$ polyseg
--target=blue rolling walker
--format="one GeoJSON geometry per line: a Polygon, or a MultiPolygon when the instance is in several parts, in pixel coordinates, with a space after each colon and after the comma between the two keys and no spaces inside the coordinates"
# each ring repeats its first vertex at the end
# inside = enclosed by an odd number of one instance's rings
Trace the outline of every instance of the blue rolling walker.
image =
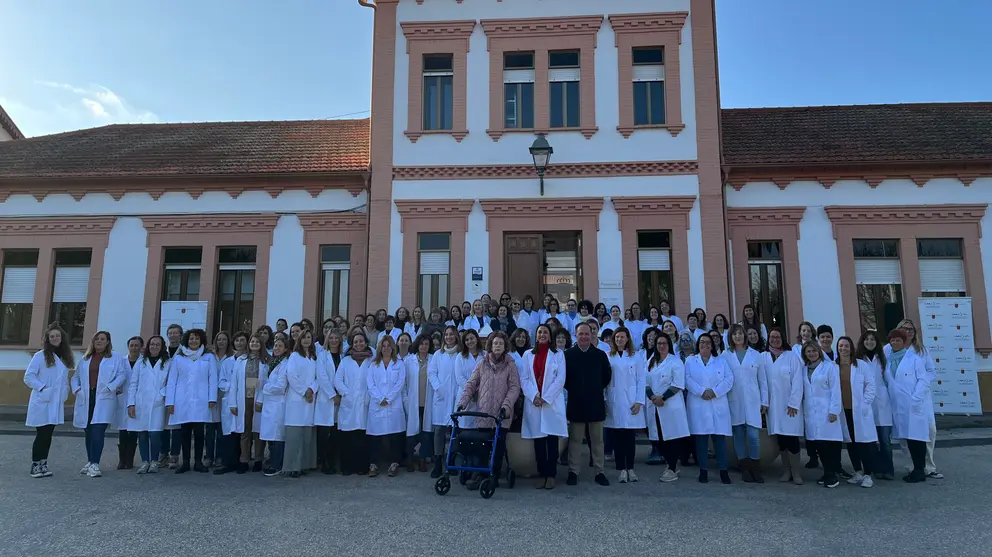
{"type": "MultiPolygon", "coordinates": [[[[458,473],[460,484],[465,485],[472,473],[489,474],[479,485],[480,496],[488,500],[496,492],[497,478],[494,474],[496,448],[502,428],[502,420],[506,418],[502,408],[498,417],[480,412],[461,411],[451,414],[452,428],[445,464],[445,473],[435,481],[434,492],[442,496],[447,494],[451,488],[451,473],[458,473]],[[492,433],[487,429],[469,429],[460,427],[458,418],[477,418],[481,420],[491,420],[495,422],[495,429],[492,433]],[[473,463],[488,458],[488,466],[484,467],[470,465],[473,463]]],[[[508,452],[504,450],[504,459],[506,466],[506,486],[512,489],[515,484],[516,474],[510,467],[508,452]]]]}

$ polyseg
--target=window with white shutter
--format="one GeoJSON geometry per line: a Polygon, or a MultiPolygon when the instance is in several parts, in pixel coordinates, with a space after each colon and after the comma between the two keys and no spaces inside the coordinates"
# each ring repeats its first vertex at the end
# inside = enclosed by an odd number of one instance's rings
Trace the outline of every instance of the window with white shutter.
{"type": "Polygon", "coordinates": [[[55,268],[49,321],[58,324],[65,330],[71,345],[80,346],[84,341],[83,335],[89,291],[90,266],[92,255],[91,250],[68,249],[55,251],[55,268]]]}
{"type": "Polygon", "coordinates": [[[660,307],[663,300],[673,304],[672,295],[671,242],[671,232],[666,230],[653,231],[649,230],[642,230],[637,232],[637,258],[638,300],[643,308],[660,307]]]}
{"type": "Polygon", "coordinates": [[[36,285],[38,250],[3,250],[2,284],[0,284],[0,344],[15,345],[28,344],[36,285]]]}
{"type": "Polygon", "coordinates": [[[504,54],[504,69],[503,73],[504,93],[504,126],[509,129],[534,129],[534,89],[535,75],[534,52],[511,52],[504,54]]]}
{"type": "Polygon", "coordinates": [[[904,318],[901,267],[899,256],[899,242],[895,240],[875,240],[859,239],[853,241],[856,292],[862,333],[868,330],[879,331],[883,337],[904,318]]]}
{"type": "Polygon", "coordinates": [[[448,306],[450,281],[450,233],[420,233],[418,237],[418,305],[430,310],[439,306],[448,306]]]}
{"type": "Polygon", "coordinates": [[[634,118],[634,125],[665,125],[665,78],[664,51],[661,46],[656,47],[643,47],[633,48],[631,54],[632,58],[633,84],[634,118]]]}
{"type": "Polygon", "coordinates": [[[321,270],[322,294],[320,302],[319,314],[322,321],[337,316],[348,317],[348,298],[350,282],[351,258],[351,245],[346,245],[321,246],[321,270]]]}
{"type": "Polygon", "coordinates": [[[921,294],[925,297],[955,297],[967,295],[967,287],[964,264],[962,243],[960,239],[917,239],[920,276],[921,294]]]}
{"type": "Polygon", "coordinates": [[[579,62],[579,51],[553,51],[548,53],[549,59],[549,108],[550,124],[551,128],[576,127],[580,126],[580,84],[581,72],[579,62]]]}

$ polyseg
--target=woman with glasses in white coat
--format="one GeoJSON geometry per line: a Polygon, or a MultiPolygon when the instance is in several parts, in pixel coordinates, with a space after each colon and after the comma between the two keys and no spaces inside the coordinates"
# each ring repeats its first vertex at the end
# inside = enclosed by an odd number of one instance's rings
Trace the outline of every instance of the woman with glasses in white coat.
{"type": "Polygon", "coordinates": [[[43,349],[35,353],[28,366],[23,379],[26,386],[31,389],[26,419],[26,426],[36,428],[36,433],[32,448],[32,463],[30,475],[34,478],[48,477],[52,475],[47,462],[55,426],[64,424],[64,405],[69,393],[69,370],[75,367],[73,354],[65,332],[58,325],[51,325],[45,332],[43,349]]]}
{"type": "Polygon", "coordinates": [[[342,475],[365,474],[368,468],[368,454],[366,435],[369,399],[367,383],[367,375],[371,366],[373,353],[369,345],[365,333],[353,329],[349,345],[349,349],[337,368],[334,378],[334,388],[341,398],[337,416],[338,446],[342,475]]]}
{"type": "MultiPolygon", "coordinates": [[[[760,468],[760,434],[762,426],[762,417],[768,408],[768,393],[763,366],[764,359],[759,352],[748,346],[744,326],[736,323],[727,330],[727,337],[731,344],[722,355],[734,377],[733,387],[727,395],[730,406],[735,451],[737,455],[743,481],[747,483],[764,483],[760,468]]],[[[718,326],[718,319],[714,318],[714,326],[718,326]]]]}
{"type": "Polygon", "coordinates": [[[768,404],[766,413],[768,434],[775,436],[785,470],[779,480],[782,483],[791,481],[797,485],[803,485],[802,470],[800,462],[800,440],[804,434],[803,402],[804,386],[803,376],[804,368],[802,360],[793,352],[781,330],[774,327],[769,333],[769,344],[767,352],[762,353],[765,379],[768,395],[768,404]]]}
{"type": "Polygon", "coordinates": [[[211,422],[213,410],[218,404],[219,365],[213,354],[205,350],[206,333],[201,329],[189,329],[185,333],[170,367],[166,400],[166,410],[170,424],[181,426],[183,463],[174,473],[181,474],[193,470],[203,473],[209,472],[202,462],[204,444],[204,424],[211,422]]]}
{"type": "Polygon", "coordinates": [[[564,388],[565,374],[564,357],[552,340],[550,329],[545,323],[536,328],[536,342],[534,348],[524,353],[519,374],[522,379],[521,388],[524,399],[521,438],[533,440],[539,478],[536,485],[537,489],[554,489],[557,472],[559,452],[559,439],[568,436],[565,408],[564,388]]]}
{"type": "Polygon", "coordinates": [[[684,397],[682,392],[685,388],[685,367],[681,359],[675,355],[671,338],[666,334],[655,336],[655,345],[650,358],[646,364],[646,395],[650,402],[647,422],[649,437],[652,441],[660,441],[667,468],[660,477],[660,481],[668,483],[679,479],[677,465],[685,439],[690,435],[684,397]]]}
{"type": "Polygon", "coordinates": [[[629,330],[625,327],[621,326],[614,329],[608,358],[612,368],[612,378],[606,389],[606,418],[603,426],[611,431],[616,467],[619,472],[619,483],[637,482],[638,478],[634,471],[635,437],[636,431],[644,428],[646,424],[642,411],[646,394],[646,372],[643,359],[634,352],[629,330]]]}
{"type": "Polygon", "coordinates": [[[817,483],[828,488],[833,488],[839,485],[839,475],[841,468],[841,448],[843,437],[841,424],[839,420],[842,408],[839,369],[832,361],[825,359],[821,348],[817,342],[810,340],[802,348],[804,367],[804,421],[807,444],[813,444],[816,452],[823,463],[824,473],[817,483]]]}
{"type": "Polygon", "coordinates": [[[127,365],[122,356],[113,352],[110,332],[99,331],[92,338],[90,344],[70,381],[71,389],[75,396],[73,423],[76,428],[85,429],[85,444],[87,452],[87,463],[79,472],[90,477],[101,477],[102,472],[99,466],[104,446],[106,429],[114,421],[117,409],[117,396],[128,375],[127,365]]]}
{"type": "MultiPolygon", "coordinates": [[[[685,374],[687,397],[687,415],[690,432],[695,440],[700,469],[699,483],[708,483],[708,465],[707,456],[711,439],[720,473],[722,484],[731,484],[727,465],[726,438],[732,436],[731,417],[730,407],[727,396],[734,383],[734,377],[725,360],[715,354],[713,340],[709,335],[702,334],[696,339],[695,352],[697,353],[685,359],[686,370],[685,374]]],[[[695,319],[695,314],[690,314],[688,319],[695,319]]]]}
{"type": "Polygon", "coordinates": [[[158,473],[159,467],[158,456],[160,435],[165,423],[165,408],[166,388],[170,361],[164,338],[157,335],[149,339],[142,355],[131,370],[131,375],[128,386],[126,414],[128,418],[127,431],[137,432],[137,444],[141,460],[137,474],[158,473]]]}
{"type": "Polygon", "coordinates": [[[434,437],[434,466],[430,476],[435,479],[440,477],[443,471],[452,423],[450,416],[454,411],[464,386],[459,387],[459,373],[462,347],[457,327],[450,325],[445,328],[442,339],[442,348],[433,354],[428,367],[428,379],[433,392],[431,404],[431,412],[434,437]]]}
{"type": "Polygon", "coordinates": [[[888,338],[891,351],[888,355],[887,368],[889,375],[889,392],[893,415],[893,438],[905,440],[912,459],[913,470],[902,479],[908,483],[917,483],[926,481],[926,448],[930,438],[929,430],[932,413],[932,399],[931,384],[935,375],[928,370],[928,364],[923,356],[913,349],[907,334],[902,328],[896,328],[889,333],[888,338]]]}

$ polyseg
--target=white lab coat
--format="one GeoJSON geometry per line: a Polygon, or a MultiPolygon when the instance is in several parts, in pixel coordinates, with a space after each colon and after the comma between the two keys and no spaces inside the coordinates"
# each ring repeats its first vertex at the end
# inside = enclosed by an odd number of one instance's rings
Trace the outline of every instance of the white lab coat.
{"type": "Polygon", "coordinates": [[[630,355],[626,352],[621,352],[615,355],[607,354],[612,370],[612,378],[605,391],[606,397],[606,418],[604,422],[604,427],[619,429],[641,429],[645,427],[644,406],[646,395],[646,373],[643,358],[636,354],[630,355]],[[635,416],[632,412],[632,407],[635,403],[642,405],[635,416]]]}
{"type": "MultiPolygon", "coordinates": [[[[457,359],[458,364],[456,376],[456,384],[454,401],[456,405],[462,394],[466,385],[480,360],[485,357],[485,351],[480,351],[478,355],[474,356],[470,353],[466,356],[459,355],[457,359]]],[[[464,417],[459,420],[459,427],[468,429],[477,427],[477,422],[476,418],[470,417],[464,417]]],[[[477,402],[471,400],[464,411],[479,411],[477,402]]]]}
{"type": "Polygon", "coordinates": [[[691,435],[719,435],[732,436],[730,407],[727,394],[733,386],[734,378],[724,359],[712,355],[705,364],[699,355],[692,355],[685,360],[685,376],[687,395],[687,415],[689,428],[691,435]],[[711,389],[717,397],[706,401],[701,398],[706,389],[711,389]]]}
{"type": "MultiPolygon", "coordinates": [[[[246,399],[246,366],[248,359],[247,355],[242,355],[235,358],[227,358],[222,362],[219,383],[219,390],[221,394],[221,425],[223,434],[228,435],[235,433],[241,434],[245,431],[246,399]],[[237,415],[232,414],[231,409],[237,409],[237,415]]],[[[264,363],[259,362],[259,375],[261,376],[264,363]]],[[[258,420],[253,419],[253,430],[258,420]]]]}
{"type": "Polygon", "coordinates": [[[670,353],[662,362],[658,363],[646,372],[646,386],[650,387],[655,396],[662,396],[670,387],[679,389],[678,393],[666,400],[664,405],[660,407],[654,405],[648,397],[646,407],[649,411],[647,418],[647,426],[649,437],[652,441],[663,440],[667,441],[686,437],[690,434],[684,396],[682,392],[685,388],[685,366],[679,357],[670,353]],[[661,425],[661,433],[658,429],[655,416],[661,425]]]}
{"type": "MultiPolygon", "coordinates": [[[[233,354],[222,358],[217,358],[218,366],[218,388],[217,399],[219,403],[221,400],[221,395],[219,386],[222,378],[226,375],[230,373],[235,361],[235,357],[233,354]]],[[[222,414],[221,410],[222,404],[218,403],[211,410],[211,423],[222,423],[222,414]]]]}
{"type": "Polygon", "coordinates": [[[166,406],[173,406],[174,410],[168,420],[168,424],[177,425],[188,423],[205,423],[212,422],[212,411],[208,403],[218,403],[219,365],[213,354],[205,352],[194,361],[179,351],[171,361],[166,392],[166,406]]]}
{"type": "Polygon", "coordinates": [[[64,403],[68,399],[69,389],[69,370],[57,355],[54,356],[54,365],[50,367],[46,364],[43,351],[38,351],[33,356],[25,372],[23,381],[31,390],[26,419],[26,427],[39,427],[47,425],[60,425],[64,423],[64,403]]]}
{"type": "Polygon", "coordinates": [[[806,367],[792,351],[785,351],[774,362],[770,352],[763,353],[764,362],[763,366],[768,395],[767,425],[769,435],[778,435],[800,437],[804,435],[803,399],[804,389],[803,375],[806,367]],[[796,416],[789,416],[788,407],[797,410],[796,416]]]}
{"type": "MultiPolygon", "coordinates": [[[[95,395],[96,399],[93,416],[90,423],[97,424],[110,424],[114,423],[117,407],[117,392],[125,382],[129,370],[124,370],[128,364],[124,362],[124,357],[117,353],[113,353],[110,357],[104,357],[99,366],[98,376],[95,395]]],[[[74,407],[73,424],[75,428],[87,428],[89,397],[95,394],[90,392],[89,377],[89,370],[91,358],[85,358],[76,366],[76,372],[70,379],[71,390],[76,396],[74,407]]]]}
{"type": "Polygon", "coordinates": [[[544,367],[544,376],[540,389],[541,397],[545,402],[544,407],[535,407],[533,402],[539,391],[534,370],[535,355],[531,349],[524,353],[518,372],[521,379],[521,388],[524,398],[521,437],[525,439],[534,439],[549,436],[568,437],[566,409],[563,387],[565,382],[566,373],[563,351],[548,352],[544,367]]]}
{"type": "Polygon", "coordinates": [[[874,377],[875,391],[875,396],[872,404],[874,419],[876,426],[889,427],[893,426],[893,415],[889,392],[889,374],[888,370],[884,370],[878,358],[873,358],[870,360],[863,360],[859,361],[859,366],[870,366],[874,377]]]}
{"type": "MultiPolygon", "coordinates": [[[[126,430],[134,432],[157,432],[162,431],[166,420],[165,408],[166,388],[171,358],[163,361],[160,357],[153,366],[147,358],[141,356],[131,370],[126,397],[128,407],[135,406],[135,418],[127,417],[126,430]]],[[[125,409],[125,416],[129,415],[125,409]]]]}
{"type": "Polygon", "coordinates": [[[376,349],[377,349],[383,339],[387,336],[391,336],[395,342],[397,341],[399,336],[403,331],[399,328],[395,327],[388,331],[382,331],[378,334],[375,345],[376,349]]]}
{"type": "Polygon", "coordinates": [[[743,361],[739,361],[736,352],[728,350],[720,354],[726,361],[734,377],[733,387],[728,394],[731,412],[731,422],[732,426],[744,424],[761,429],[762,425],[761,406],[768,406],[768,393],[763,366],[764,360],[761,353],[749,347],[746,351],[743,361]]]}
{"type": "MultiPolygon", "coordinates": [[[[675,326],[678,333],[681,333],[684,328],[684,325],[680,317],[675,315],[667,316],[661,315],[660,320],[662,324],[666,321],[672,321],[675,326]]],[[[662,328],[659,324],[658,329],[662,328]]]]}
{"type": "Polygon", "coordinates": [[[807,440],[818,441],[843,441],[843,436],[841,423],[843,420],[839,374],[839,368],[831,360],[821,360],[810,377],[807,366],[803,365],[804,397],[804,405],[805,436],[807,440]],[[831,423],[828,418],[830,414],[837,415],[837,420],[831,423]]]}
{"type": "Polygon", "coordinates": [[[406,436],[411,437],[416,435],[421,431],[419,399],[420,395],[419,390],[419,384],[420,370],[417,353],[410,353],[402,361],[405,368],[405,384],[403,392],[403,406],[406,418],[406,436]]]}
{"type": "MultiPolygon", "coordinates": [[[[273,369],[269,371],[264,386],[260,387],[259,392],[262,396],[262,407],[259,436],[262,441],[284,441],[285,435],[286,395],[288,388],[288,381],[286,375],[288,367],[288,359],[281,362],[273,369]]],[[[260,400],[256,394],[256,403],[260,400]]]]}
{"type": "MultiPolygon", "coordinates": [[[[434,353],[428,353],[428,364],[425,373],[429,374],[425,389],[424,398],[424,411],[421,420],[421,430],[425,432],[432,432],[434,427],[432,415],[433,409],[434,390],[429,380],[430,361],[434,358],[434,353]]],[[[419,383],[418,386],[418,398],[420,394],[419,391],[419,383]]],[[[419,372],[419,363],[418,365],[418,374],[419,372]]]]}
{"type": "Polygon", "coordinates": [[[406,432],[406,417],[403,404],[403,394],[406,384],[406,368],[405,363],[399,360],[383,360],[378,363],[373,362],[367,373],[367,384],[369,396],[367,428],[367,435],[385,435],[406,432]],[[381,405],[381,401],[387,401],[386,407],[381,405]]]}
{"type": "Polygon", "coordinates": [[[599,331],[600,336],[603,332],[607,330],[614,330],[625,325],[620,321],[615,321],[611,319],[610,320],[602,324],[599,331]]]}
{"type": "Polygon", "coordinates": [[[314,426],[334,426],[336,422],[337,407],[334,402],[337,392],[333,385],[337,367],[335,366],[333,356],[326,349],[317,356],[317,381],[319,385],[319,392],[315,393],[314,412],[314,426]]]}
{"type": "MultiPolygon", "coordinates": [[[[268,363],[259,363],[259,374],[257,383],[254,394],[254,404],[264,404],[264,395],[263,390],[269,374],[270,367],[268,363]]],[[[261,414],[254,414],[252,422],[252,433],[260,433],[261,429],[261,414]]],[[[271,357],[271,353],[269,353],[270,359],[271,357]]]]}
{"type": "Polygon", "coordinates": [[[461,357],[460,353],[446,354],[443,348],[434,354],[428,366],[428,379],[433,391],[433,395],[431,403],[432,409],[432,424],[436,426],[448,426],[452,424],[450,416],[454,412],[464,386],[459,387],[458,378],[461,357]]]}
{"type": "Polygon", "coordinates": [[[484,315],[481,318],[473,314],[465,319],[463,323],[462,330],[474,330],[477,332],[481,331],[485,327],[490,325],[490,317],[484,315]]]}
{"type": "Polygon", "coordinates": [[[936,376],[927,369],[925,357],[918,354],[911,347],[893,373],[890,367],[889,384],[889,393],[893,414],[893,427],[892,438],[899,439],[929,441],[929,427],[933,413],[931,383],[936,376]]]}
{"type": "Polygon", "coordinates": [[[536,327],[540,324],[538,311],[531,311],[521,310],[519,316],[512,316],[518,328],[519,327],[524,328],[528,331],[530,341],[533,345],[536,327]]]}
{"type": "MultiPolygon", "coordinates": [[[[852,411],[856,443],[872,443],[877,442],[877,432],[875,426],[872,404],[876,395],[876,387],[874,379],[874,367],[863,361],[857,361],[851,368],[852,411]]],[[[846,419],[841,419],[844,442],[851,443],[851,438],[846,419]]]]}
{"type": "Polygon", "coordinates": [[[630,332],[632,345],[635,351],[642,349],[642,338],[644,331],[648,328],[646,320],[625,320],[625,325],[630,332]]]}
{"type": "Polygon", "coordinates": [[[403,331],[410,335],[411,338],[414,342],[424,331],[427,323],[423,322],[417,327],[412,321],[408,321],[403,327],[403,331]]]}
{"type": "Polygon", "coordinates": [[[111,427],[120,430],[128,430],[129,419],[127,411],[128,401],[128,395],[130,379],[134,369],[138,364],[142,356],[141,355],[132,367],[127,353],[123,353],[121,357],[125,378],[124,382],[120,386],[116,397],[117,401],[117,407],[111,427]]]}
{"type": "Polygon", "coordinates": [[[311,359],[294,352],[289,358],[286,374],[289,387],[286,397],[286,409],[285,426],[290,427],[312,427],[314,423],[315,406],[313,402],[307,402],[305,395],[308,389],[312,391],[315,401],[319,390],[319,385],[317,381],[317,359],[311,359]]]}
{"type": "Polygon", "coordinates": [[[363,361],[360,366],[351,356],[347,356],[340,361],[334,376],[334,387],[337,393],[342,397],[338,411],[337,420],[337,426],[340,431],[347,431],[366,430],[369,404],[368,396],[367,376],[372,361],[371,357],[363,361]]]}

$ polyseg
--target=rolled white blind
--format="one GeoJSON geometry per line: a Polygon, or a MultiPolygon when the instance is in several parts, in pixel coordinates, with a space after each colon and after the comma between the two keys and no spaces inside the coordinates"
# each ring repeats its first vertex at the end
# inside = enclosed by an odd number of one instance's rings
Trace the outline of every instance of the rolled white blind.
{"type": "Polygon", "coordinates": [[[963,260],[958,258],[920,258],[919,263],[921,287],[922,292],[967,292],[963,260]]]}
{"type": "Polygon", "coordinates": [[[856,284],[901,284],[901,269],[899,259],[881,258],[866,258],[864,259],[855,259],[856,284]]]}
{"type": "Polygon", "coordinates": [[[449,274],[449,252],[422,252],[420,255],[420,275],[445,275],[449,274]]]}
{"type": "Polygon", "coordinates": [[[34,294],[37,268],[33,267],[9,267],[4,270],[3,276],[2,295],[0,302],[6,304],[32,304],[34,301],[34,294]]]}
{"type": "Polygon", "coordinates": [[[504,83],[533,83],[535,80],[535,71],[531,69],[525,69],[523,70],[504,70],[503,75],[504,79],[504,83]]]}
{"type": "Polygon", "coordinates": [[[88,267],[57,267],[56,269],[53,302],[60,303],[83,302],[87,302],[90,268],[88,267]]]}
{"type": "Polygon", "coordinates": [[[339,263],[322,263],[322,270],[327,271],[335,271],[337,270],[346,271],[350,270],[350,263],[344,262],[339,263]]]}
{"type": "Polygon", "coordinates": [[[580,68],[561,68],[557,69],[549,69],[549,82],[576,82],[580,81],[580,68]]]}
{"type": "Polygon", "coordinates": [[[633,67],[633,82],[645,82],[664,81],[664,65],[638,65],[633,67]]]}
{"type": "Polygon", "coordinates": [[[638,269],[644,271],[667,271],[671,270],[670,263],[670,254],[669,250],[661,249],[638,249],[638,269]]]}

